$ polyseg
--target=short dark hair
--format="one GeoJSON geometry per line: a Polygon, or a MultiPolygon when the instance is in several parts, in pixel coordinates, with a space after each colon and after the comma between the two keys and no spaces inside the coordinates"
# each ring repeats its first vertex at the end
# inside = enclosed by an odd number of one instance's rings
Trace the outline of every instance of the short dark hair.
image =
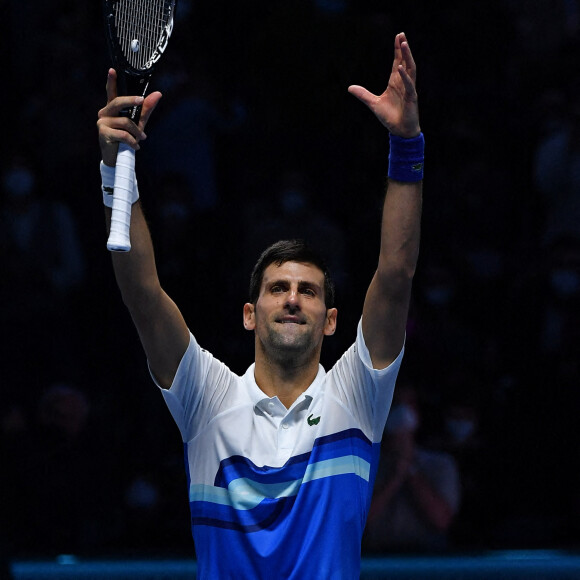
{"type": "Polygon", "coordinates": [[[264,250],[255,265],[250,278],[249,295],[249,299],[252,304],[256,303],[258,299],[265,269],[272,264],[279,266],[286,262],[290,261],[309,264],[313,265],[321,270],[324,276],[324,300],[327,308],[331,308],[334,306],[335,294],[335,287],[328,268],[323,258],[307,244],[304,240],[298,239],[291,240],[282,240],[275,243],[264,250]]]}

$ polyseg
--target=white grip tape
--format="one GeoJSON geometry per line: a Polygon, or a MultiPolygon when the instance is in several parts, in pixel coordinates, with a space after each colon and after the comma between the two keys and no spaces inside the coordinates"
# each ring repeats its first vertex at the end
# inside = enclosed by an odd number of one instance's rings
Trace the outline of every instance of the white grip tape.
{"type": "Polygon", "coordinates": [[[126,252],[131,249],[130,238],[130,227],[132,200],[134,187],[135,153],[133,149],[126,144],[120,143],[116,164],[110,233],[107,243],[108,251],[126,252]]]}

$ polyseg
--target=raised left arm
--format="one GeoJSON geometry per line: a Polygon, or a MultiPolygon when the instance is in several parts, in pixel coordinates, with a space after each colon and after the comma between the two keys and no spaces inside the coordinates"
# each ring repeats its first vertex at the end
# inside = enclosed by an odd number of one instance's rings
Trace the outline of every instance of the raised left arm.
{"type": "Polygon", "coordinates": [[[404,33],[399,33],[395,39],[395,55],[387,89],[381,96],[374,95],[362,87],[354,85],[348,91],[365,103],[390,132],[391,148],[388,185],[383,210],[380,250],[378,266],[367,292],[364,305],[362,322],[365,339],[374,368],[385,368],[399,355],[404,341],[412,284],[419,251],[421,209],[422,205],[422,162],[423,138],[420,129],[416,88],[416,67],[404,33]]]}

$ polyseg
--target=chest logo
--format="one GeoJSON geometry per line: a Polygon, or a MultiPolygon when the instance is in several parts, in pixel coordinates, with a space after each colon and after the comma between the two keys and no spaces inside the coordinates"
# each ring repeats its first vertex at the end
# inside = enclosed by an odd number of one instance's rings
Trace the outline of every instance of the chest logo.
{"type": "Polygon", "coordinates": [[[307,419],[308,425],[311,426],[317,425],[320,421],[320,416],[313,418],[313,414],[311,414],[307,419]]]}

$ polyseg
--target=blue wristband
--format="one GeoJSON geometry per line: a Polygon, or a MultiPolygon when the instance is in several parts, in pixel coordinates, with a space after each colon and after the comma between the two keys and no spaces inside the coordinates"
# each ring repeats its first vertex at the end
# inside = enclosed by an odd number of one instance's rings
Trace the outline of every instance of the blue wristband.
{"type": "Polygon", "coordinates": [[[401,182],[420,182],[423,178],[424,154],[424,149],[425,143],[423,133],[421,133],[416,137],[407,139],[393,134],[389,134],[390,144],[389,162],[388,177],[393,180],[401,182]]]}

